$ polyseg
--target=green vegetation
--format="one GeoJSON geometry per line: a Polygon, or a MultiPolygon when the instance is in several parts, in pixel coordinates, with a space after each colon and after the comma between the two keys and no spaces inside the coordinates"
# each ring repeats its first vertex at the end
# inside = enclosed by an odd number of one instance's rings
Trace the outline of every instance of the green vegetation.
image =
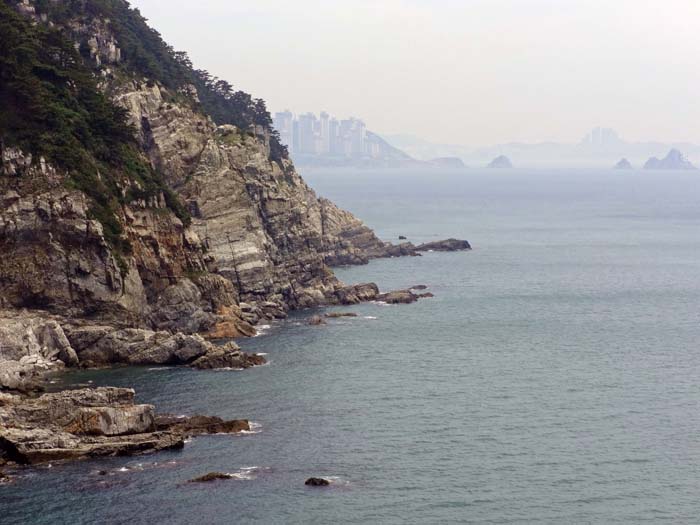
{"type": "Polygon", "coordinates": [[[245,131],[254,125],[261,126],[270,132],[271,159],[277,161],[288,157],[287,147],[280,143],[279,134],[273,129],[271,117],[262,99],[255,99],[243,91],[236,91],[227,81],[219,79],[206,71],[195,69],[186,53],[176,51],[164,41],[159,33],[150,27],[137,9],[132,9],[125,0],[63,0],[59,3],[52,0],[36,0],[37,13],[48,14],[50,19],[59,23],[78,17],[86,16],[109,20],[111,29],[115,35],[122,53],[123,66],[131,72],[158,82],[170,89],[175,91],[189,84],[196,86],[201,104],[201,109],[218,124],[232,124],[245,131]]]}
{"type": "MultiPolygon", "coordinates": [[[[86,65],[72,43],[57,30],[42,24],[34,25],[13,10],[7,0],[0,3],[0,137],[6,145],[18,147],[27,152],[45,157],[49,162],[68,174],[68,185],[85,193],[91,199],[90,216],[102,223],[107,240],[119,253],[128,254],[131,248],[123,237],[121,225],[117,217],[119,206],[136,199],[150,199],[164,191],[168,206],[185,222],[190,220],[184,208],[142,156],[132,128],[128,125],[126,111],[113,103],[98,89],[95,75],[86,65]]],[[[50,2],[58,8],[65,4],[50,2]]]]}

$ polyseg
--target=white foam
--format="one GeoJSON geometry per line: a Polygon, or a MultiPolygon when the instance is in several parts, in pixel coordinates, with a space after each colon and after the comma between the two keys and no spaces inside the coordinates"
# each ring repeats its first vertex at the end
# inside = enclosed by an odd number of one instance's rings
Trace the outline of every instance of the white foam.
{"type": "Polygon", "coordinates": [[[160,371],[167,370],[170,368],[166,367],[154,367],[146,369],[149,371],[160,371]]]}
{"type": "Polygon", "coordinates": [[[375,316],[364,316],[364,319],[370,320],[374,320],[379,319],[375,316]]]}
{"type": "Polygon", "coordinates": [[[259,325],[255,327],[256,329],[256,334],[252,337],[258,337],[264,335],[265,335],[265,333],[271,329],[272,325],[268,324],[262,324],[264,325],[259,325]]]}
{"type": "Polygon", "coordinates": [[[257,434],[261,432],[262,426],[260,423],[250,421],[249,424],[250,430],[244,430],[239,433],[242,434],[249,435],[253,434],[257,434]]]}
{"type": "Polygon", "coordinates": [[[257,466],[253,466],[251,467],[241,467],[237,472],[227,473],[235,479],[242,480],[251,480],[256,478],[257,471],[261,468],[257,466]]]}

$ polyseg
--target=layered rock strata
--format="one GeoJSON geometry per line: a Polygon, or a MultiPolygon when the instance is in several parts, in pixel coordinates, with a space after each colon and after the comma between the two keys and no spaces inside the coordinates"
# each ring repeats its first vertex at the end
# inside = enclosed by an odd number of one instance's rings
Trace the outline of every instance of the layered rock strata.
{"type": "Polygon", "coordinates": [[[135,392],[129,388],[106,388],[71,390],[43,395],[35,398],[0,392],[0,465],[11,463],[25,465],[91,457],[129,455],[183,447],[186,438],[196,435],[214,433],[234,433],[251,429],[247,420],[224,421],[220,418],[199,416],[189,417],[157,416],[153,405],[135,404],[134,400],[135,392]]]}
{"type": "Polygon", "coordinates": [[[263,356],[245,353],[234,343],[230,341],[222,345],[213,344],[197,334],[189,335],[185,333],[132,328],[116,328],[110,325],[73,320],[34,311],[0,310],[0,390],[27,392],[42,389],[42,380],[46,373],[63,370],[67,367],[99,367],[117,364],[134,365],[188,365],[199,369],[221,368],[246,368],[266,363],[263,356]]]}

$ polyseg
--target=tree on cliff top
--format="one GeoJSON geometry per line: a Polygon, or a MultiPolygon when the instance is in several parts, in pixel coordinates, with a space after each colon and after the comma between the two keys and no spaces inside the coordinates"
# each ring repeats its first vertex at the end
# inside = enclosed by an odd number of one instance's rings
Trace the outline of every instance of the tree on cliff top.
{"type": "Polygon", "coordinates": [[[6,0],[0,2],[0,138],[7,146],[15,146],[34,155],[43,157],[68,175],[67,184],[85,193],[91,200],[90,214],[103,224],[107,240],[120,251],[128,251],[128,246],[121,237],[122,231],[117,215],[118,207],[133,199],[148,199],[163,192],[171,209],[186,222],[189,218],[181,205],[141,154],[134,131],[127,123],[127,111],[117,106],[99,90],[93,72],[88,69],[72,43],[59,31],[42,24],[34,24],[14,10],[6,0]]]}
{"type": "Polygon", "coordinates": [[[271,117],[262,99],[254,99],[250,94],[234,89],[230,83],[220,79],[203,70],[195,69],[186,53],[176,51],[164,41],[161,35],[149,25],[138,9],[131,8],[126,0],[65,0],[58,2],[51,0],[35,0],[37,12],[49,15],[51,20],[60,23],[83,17],[107,19],[122,51],[122,63],[127,70],[158,82],[171,89],[177,90],[190,83],[196,87],[201,104],[201,109],[218,124],[231,124],[246,132],[254,125],[261,126],[270,133],[271,159],[278,161],[289,157],[287,149],[280,141],[279,134],[273,127],[271,117]]]}

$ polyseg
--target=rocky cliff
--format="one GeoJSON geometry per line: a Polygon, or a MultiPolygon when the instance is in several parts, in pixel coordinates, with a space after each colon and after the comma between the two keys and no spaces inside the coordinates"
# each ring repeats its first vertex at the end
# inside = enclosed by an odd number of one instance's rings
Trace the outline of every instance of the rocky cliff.
{"type": "MultiPolygon", "coordinates": [[[[124,0],[74,0],[65,3],[5,0],[0,4],[1,44],[7,55],[31,50],[25,60],[0,64],[2,76],[11,81],[0,87],[0,253],[0,307],[5,317],[30,328],[49,318],[65,331],[56,352],[45,355],[27,342],[0,341],[0,361],[40,362],[46,368],[74,364],[155,363],[236,366],[252,362],[232,347],[223,352],[198,337],[223,338],[253,335],[259,319],[285,316],[287,309],[374,299],[379,292],[375,285],[346,286],[335,277],[330,266],[367,263],[371,258],[419,254],[420,247],[384,243],[356,217],[315,194],[301,178],[279,144],[263,102],[193,69],[187,59],[168,46],[124,0]]],[[[18,385],[27,368],[13,365],[17,371],[3,386],[18,385]]]]}
{"type": "Polygon", "coordinates": [[[143,365],[185,365],[197,368],[246,368],[266,363],[263,356],[246,354],[232,341],[217,345],[209,340],[255,335],[254,325],[262,318],[284,317],[289,309],[374,300],[405,304],[433,294],[414,294],[410,289],[383,295],[374,283],[346,286],[335,277],[330,266],[367,263],[371,258],[413,255],[425,251],[470,249],[466,241],[449,240],[417,246],[407,242],[396,246],[383,242],[357,218],[314,193],[295,170],[271,125],[263,103],[192,67],[184,55],[174,52],[124,0],[0,0],[0,367],[0,464],[41,462],[90,456],[138,453],[182,446],[187,435],[245,430],[248,422],[199,417],[182,419],[155,415],[151,406],[134,404],[134,391],[114,388],[35,395],[46,373],[76,366],[143,365]]]}

